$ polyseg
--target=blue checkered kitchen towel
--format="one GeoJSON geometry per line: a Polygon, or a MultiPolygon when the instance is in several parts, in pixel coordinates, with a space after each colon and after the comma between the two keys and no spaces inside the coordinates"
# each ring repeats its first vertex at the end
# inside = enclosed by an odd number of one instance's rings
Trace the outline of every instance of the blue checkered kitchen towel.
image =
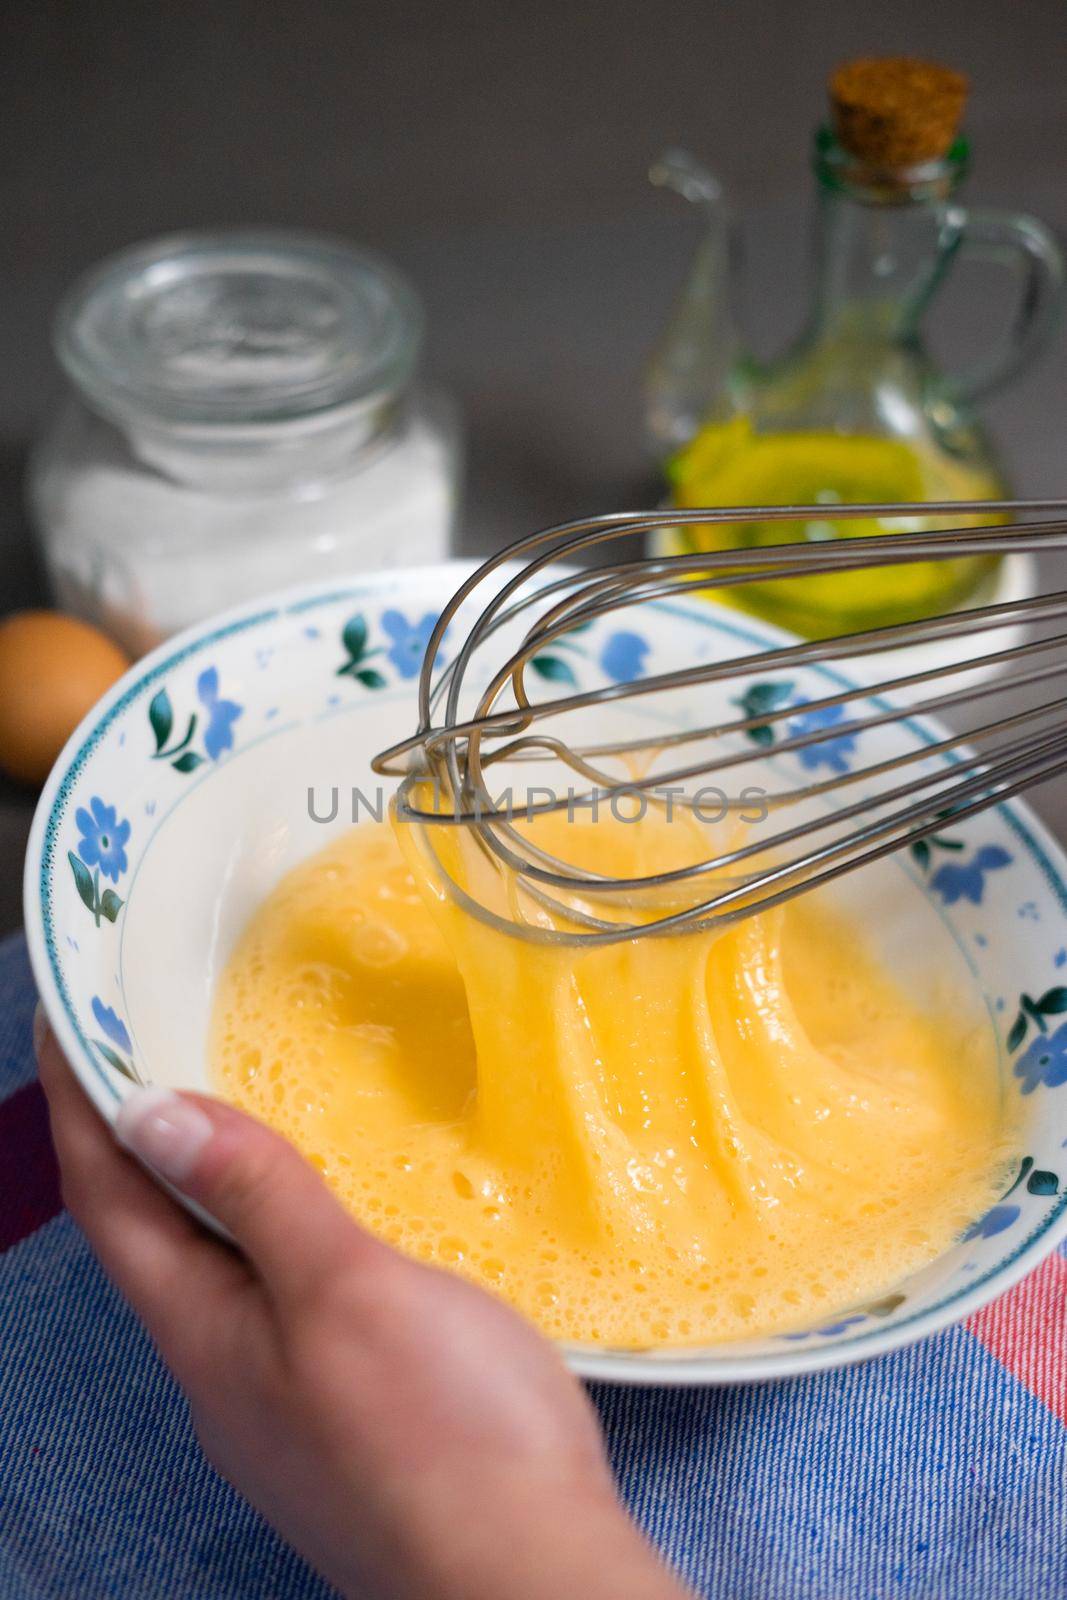
{"type": "MultiPolygon", "coordinates": [[[[910,1350],[854,1368],[766,1386],[700,1391],[597,1388],[594,1392],[623,1494],[633,1513],[701,1596],[753,1600],[1067,1600],[1067,1255],[1060,1253],[972,1321],[910,1350]]],[[[326,1596],[327,1589],[214,1473],[198,1452],[183,1401],[129,1311],[109,1287],[59,1201],[43,1100],[34,1079],[29,1039],[34,993],[21,937],[0,944],[0,1600],[234,1600],[326,1596]]]]}

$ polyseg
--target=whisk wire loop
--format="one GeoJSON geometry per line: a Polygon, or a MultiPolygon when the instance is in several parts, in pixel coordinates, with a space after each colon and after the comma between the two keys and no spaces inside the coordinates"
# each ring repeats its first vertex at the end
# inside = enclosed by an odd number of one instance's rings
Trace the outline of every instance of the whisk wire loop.
{"type": "Polygon", "coordinates": [[[791,639],[724,659],[686,661],[636,678],[539,696],[535,689],[574,678],[553,655],[605,620],[645,605],[744,603],[746,587],[947,561],[1067,549],[1067,500],[991,501],[834,506],[834,520],[873,519],[885,523],[944,516],[952,525],[828,540],[703,550],[698,530],[728,523],[804,524],[825,518],[826,506],[660,510],[593,517],[533,533],[488,560],[462,583],[442,612],[427,646],[418,684],[418,728],[375,758],[375,771],[402,777],[395,804],[399,819],[415,825],[450,893],[486,922],[529,940],[590,944],[717,927],[768,908],[926,838],[1067,769],[1067,693],[1055,693],[1054,680],[1067,673],[1067,630],[1019,639],[1022,628],[1061,626],[1067,616],[1067,590],[975,604],[965,609],[816,639],[791,639]],[[723,796],[723,836],[707,831],[708,853],[681,866],[614,877],[557,856],[537,831],[536,819],[566,810],[568,819],[597,816],[599,804],[625,802],[697,810],[693,784],[735,777],[756,767],[773,777],[772,787],[723,796]],[[481,901],[444,866],[434,834],[439,826],[461,827],[514,887],[506,914],[481,901]],[[488,789],[490,773],[548,761],[570,773],[567,792],[531,788],[517,815],[510,788],[504,805],[488,789]],[[678,527],[691,549],[588,567],[570,565],[609,542],[678,527]],[[656,731],[580,734],[625,703],[637,717],[644,702],[658,703],[656,731]],[[814,669],[821,675],[814,694],[752,696],[752,686],[814,669]],[[930,731],[915,720],[948,712],[986,717],[961,731],[930,731]],[[1025,698],[1021,707],[997,716],[982,708],[1004,690],[1025,698]],[[442,662],[444,640],[462,612],[464,633],[450,662],[442,662]],[[738,844],[738,819],[753,811],[752,793],[762,795],[761,815],[738,844]],[[834,752],[863,745],[871,754],[846,764],[834,752]],[[916,661],[915,646],[938,647],[937,661],[916,661]],[[858,662],[865,681],[852,683],[839,669],[858,662]]]}

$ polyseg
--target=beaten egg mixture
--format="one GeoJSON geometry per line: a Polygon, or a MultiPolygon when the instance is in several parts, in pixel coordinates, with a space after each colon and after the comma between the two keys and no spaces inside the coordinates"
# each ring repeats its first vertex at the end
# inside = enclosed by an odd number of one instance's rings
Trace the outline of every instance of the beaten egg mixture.
{"type": "MultiPolygon", "coordinates": [[[[920,1009],[875,963],[855,929],[808,897],[719,932],[641,939],[599,948],[533,945],[483,925],[445,894],[412,827],[359,826],[292,872],[255,913],[219,982],[211,1052],[219,1091],[293,1139],[362,1222],[416,1257],[455,1270],[505,1297],[556,1338],[631,1348],[723,1341],[797,1328],[885,1294],[895,1282],[941,1252],[992,1200],[1012,1151],[988,1027],[920,1009]]],[[[700,852],[681,830],[650,822],[579,824],[583,851],[567,855],[598,871],[631,874],[678,863],[678,849],[700,852]]],[[[433,829],[434,845],[458,882],[514,909],[514,891],[458,829],[433,829]]]]}

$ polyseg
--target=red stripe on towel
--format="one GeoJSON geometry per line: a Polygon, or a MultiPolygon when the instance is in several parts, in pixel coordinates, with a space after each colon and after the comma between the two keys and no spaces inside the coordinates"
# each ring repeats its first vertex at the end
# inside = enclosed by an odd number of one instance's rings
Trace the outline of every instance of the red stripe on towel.
{"type": "Polygon", "coordinates": [[[968,1319],[966,1326],[979,1342],[1060,1419],[1067,1425],[1067,1259],[1055,1252],[1018,1285],[968,1319]]]}

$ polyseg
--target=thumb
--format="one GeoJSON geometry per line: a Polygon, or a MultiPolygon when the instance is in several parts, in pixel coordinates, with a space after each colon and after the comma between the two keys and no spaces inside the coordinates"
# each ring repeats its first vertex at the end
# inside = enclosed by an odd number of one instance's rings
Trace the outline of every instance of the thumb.
{"type": "Polygon", "coordinates": [[[129,1152],[181,1194],[190,1198],[224,1229],[260,1275],[270,1295],[280,1300],[299,1300],[340,1271],[392,1251],[359,1226],[332,1195],[318,1173],[289,1142],[253,1118],[209,1097],[152,1088],[131,1091],[120,1108],[115,1121],[115,1136],[129,1152]]]}

